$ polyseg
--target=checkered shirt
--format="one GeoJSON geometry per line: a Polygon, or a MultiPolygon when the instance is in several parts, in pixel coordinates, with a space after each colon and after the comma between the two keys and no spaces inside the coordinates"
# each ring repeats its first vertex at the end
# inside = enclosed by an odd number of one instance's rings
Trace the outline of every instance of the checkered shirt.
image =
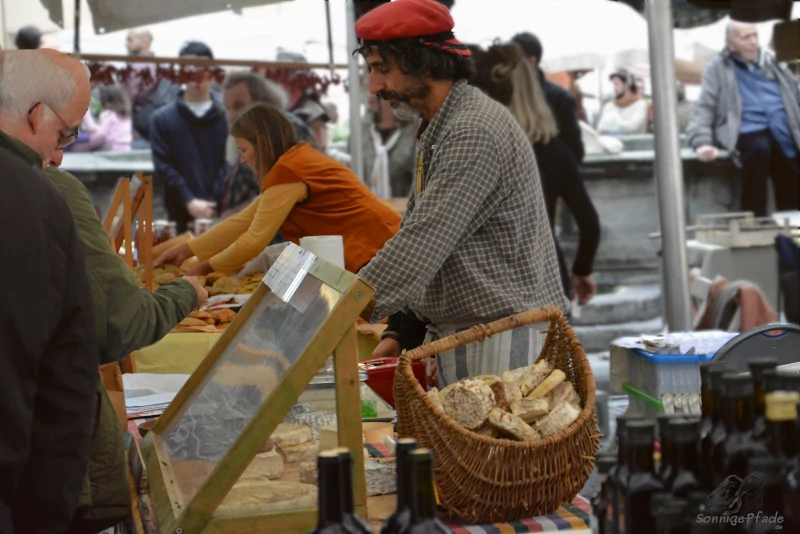
{"type": "Polygon", "coordinates": [[[462,80],[454,85],[442,106],[420,136],[419,147],[423,156],[423,192],[412,194],[399,231],[358,274],[377,290],[373,321],[408,308],[427,318],[435,325],[493,320],[546,305],[555,305],[566,311],[568,303],[559,278],[553,237],[547,216],[537,167],[531,145],[508,110],[462,80]]]}

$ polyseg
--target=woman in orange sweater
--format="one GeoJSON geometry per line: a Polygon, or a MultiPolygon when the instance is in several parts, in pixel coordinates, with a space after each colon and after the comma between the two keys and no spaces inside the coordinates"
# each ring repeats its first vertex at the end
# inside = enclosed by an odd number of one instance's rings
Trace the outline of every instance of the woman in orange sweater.
{"type": "Polygon", "coordinates": [[[256,105],[244,113],[230,128],[243,160],[253,168],[257,176],[262,177],[261,194],[252,204],[235,216],[223,221],[204,234],[166,252],[156,262],[156,266],[167,262],[178,266],[195,255],[200,262],[189,269],[189,274],[198,275],[218,272],[228,275],[235,273],[267,247],[279,229],[287,240],[297,244],[302,237],[320,235],[343,235],[345,265],[346,269],[357,274],[398,230],[401,216],[383,203],[345,166],[297,139],[291,124],[278,109],[268,105],[256,105]]]}

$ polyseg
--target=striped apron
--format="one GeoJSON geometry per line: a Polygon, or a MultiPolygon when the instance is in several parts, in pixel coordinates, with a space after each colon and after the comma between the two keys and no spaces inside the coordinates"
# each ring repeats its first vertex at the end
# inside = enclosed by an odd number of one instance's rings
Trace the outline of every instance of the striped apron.
{"type": "MultiPolygon", "coordinates": [[[[438,354],[436,358],[439,386],[439,390],[464,378],[483,375],[501,376],[504,371],[531,365],[535,362],[543,346],[550,323],[542,322],[500,333],[489,338],[482,342],[477,342],[438,354]]],[[[473,326],[452,324],[439,326],[429,325],[424,344],[467,330],[473,326]]]]}

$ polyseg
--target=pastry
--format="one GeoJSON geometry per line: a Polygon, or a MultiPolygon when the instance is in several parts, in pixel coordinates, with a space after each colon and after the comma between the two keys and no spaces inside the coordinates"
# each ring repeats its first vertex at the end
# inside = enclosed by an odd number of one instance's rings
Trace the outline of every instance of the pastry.
{"type": "Polygon", "coordinates": [[[431,400],[433,404],[435,409],[439,410],[444,411],[444,408],[442,404],[438,390],[436,387],[432,387],[432,388],[428,390],[427,395],[431,400]]]}
{"type": "Polygon", "coordinates": [[[577,408],[568,402],[564,401],[552,409],[548,415],[544,417],[537,423],[537,427],[542,436],[547,437],[555,434],[571,425],[579,416],[581,412],[579,408],[577,408]]]}
{"type": "Polygon", "coordinates": [[[558,385],[551,391],[547,394],[546,398],[548,399],[550,406],[555,406],[564,401],[568,402],[574,406],[580,408],[581,399],[570,381],[564,381],[558,385]]]}
{"type": "Polygon", "coordinates": [[[537,431],[526,423],[520,418],[499,408],[495,408],[489,413],[488,422],[502,432],[522,441],[537,441],[542,438],[537,431]]]}
{"type": "Polygon", "coordinates": [[[545,380],[541,382],[538,386],[525,397],[530,398],[535,398],[544,397],[558,385],[565,381],[566,377],[565,373],[559,369],[555,369],[549,374],[545,380]]]}
{"type": "Polygon", "coordinates": [[[270,437],[276,446],[281,447],[290,447],[299,445],[307,442],[311,440],[311,431],[308,426],[292,424],[279,424],[270,437]]]}
{"type": "MultiPolygon", "coordinates": [[[[224,277],[214,282],[210,291],[209,290],[209,295],[229,294],[236,294],[242,286],[241,282],[232,278],[224,277]]],[[[207,279],[207,283],[210,276],[207,279]]]]}
{"type": "Polygon", "coordinates": [[[153,282],[162,285],[170,283],[176,279],[176,275],[173,273],[163,273],[152,277],[153,282]]]}
{"type": "Polygon", "coordinates": [[[225,278],[225,276],[223,273],[213,272],[205,276],[205,278],[206,284],[211,285],[212,285],[217,281],[220,279],[225,278]]]}
{"type": "Polygon", "coordinates": [[[209,311],[210,316],[217,322],[215,323],[223,324],[232,322],[236,316],[236,312],[228,308],[219,308],[221,309],[213,310],[209,311]]]}
{"type": "Polygon", "coordinates": [[[315,441],[310,441],[296,446],[278,446],[278,450],[287,463],[294,463],[315,460],[319,451],[319,443],[315,441]]]}
{"type": "Polygon", "coordinates": [[[282,457],[277,451],[274,450],[257,454],[251,461],[247,468],[238,480],[237,484],[241,485],[247,482],[253,482],[278,479],[282,475],[284,467],[284,462],[282,457]]]}
{"type": "Polygon", "coordinates": [[[531,367],[527,368],[520,383],[521,394],[526,397],[533,391],[546,379],[553,369],[553,367],[547,360],[541,360],[531,367]]]}
{"type": "Polygon", "coordinates": [[[495,405],[495,397],[490,387],[480,380],[470,379],[465,379],[445,388],[439,396],[446,413],[456,422],[469,430],[473,430],[482,426],[495,405]]]}
{"type": "Polygon", "coordinates": [[[180,322],[177,326],[184,327],[196,327],[200,326],[201,327],[208,325],[202,320],[190,317],[187,317],[180,322]]]}
{"type": "Polygon", "coordinates": [[[546,398],[537,398],[535,399],[523,398],[511,404],[510,408],[512,413],[520,418],[527,423],[530,423],[548,414],[549,403],[546,398]]]}
{"type": "Polygon", "coordinates": [[[474,378],[482,381],[491,388],[495,396],[496,406],[508,411],[512,403],[523,398],[519,387],[516,383],[508,383],[504,381],[499,377],[491,375],[482,375],[474,378]]]}

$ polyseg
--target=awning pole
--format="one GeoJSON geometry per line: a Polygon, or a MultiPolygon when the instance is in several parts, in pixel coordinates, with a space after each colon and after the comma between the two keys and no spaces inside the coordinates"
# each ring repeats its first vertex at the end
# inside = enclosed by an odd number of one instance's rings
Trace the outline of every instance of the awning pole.
{"type": "Polygon", "coordinates": [[[351,159],[351,168],[360,180],[364,181],[362,134],[361,121],[361,80],[359,62],[359,54],[352,55],[352,52],[358,47],[358,43],[355,32],[355,24],[356,20],[354,0],[346,0],[348,61],[348,69],[350,112],[349,144],[351,159]]]}
{"type": "Polygon", "coordinates": [[[75,0],[74,19],[74,55],[76,59],[80,59],[81,55],[80,38],[81,10],[81,0],[75,0]]]}
{"type": "Polygon", "coordinates": [[[330,72],[332,78],[335,74],[334,49],[332,31],[332,27],[330,7],[330,2],[325,1],[326,18],[327,36],[329,56],[330,72]]]}
{"type": "Polygon", "coordinates": [[[649,45],[655,128],[655,172],[658,195],[662,242],[663,288],[662,292],[665,304],[668,330],[675,332],[687,332],[692,330],[688,276],[688,266],[686,248],[683,173],[677,111],[677,95],[673,35],[673,19],[669,0],[647,0],[646,12],[649,28],[649,45]]]}

